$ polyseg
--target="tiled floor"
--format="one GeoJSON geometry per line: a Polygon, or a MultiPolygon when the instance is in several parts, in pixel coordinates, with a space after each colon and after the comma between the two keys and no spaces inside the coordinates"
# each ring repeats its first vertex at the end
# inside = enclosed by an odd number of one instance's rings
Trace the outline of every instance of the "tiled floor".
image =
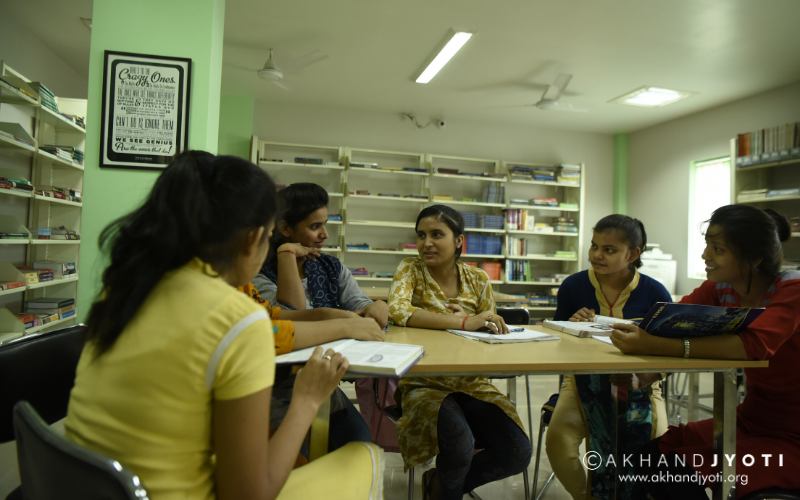
{"type": "MultiPolygon", "coordinates": [[[[407,498],[407,474],[403,472],[403,465],[399,453],[386,453],[387,466],[384,478],[384,494],[386,500],[403,500],[407,498]]],[[[530,385],[533,414],[533,424],[536,432],[533,437],[535,447],[538,436],[539,413],[542,405],[549,397],[558,390],[558,376],[532,376],[530,380],[530,385]]],[[[523,475],[513,477],[478,488],[477,492],[483,500],[524,500],[523,475]]],[[[4,498],[19,482],[16,466],[16,454],[14,443],[0,444],[0,499],[4,498]]],[[[518,412],[527,429],[527,412],[524,377],[519,377],[517,383],[518,412]]],[[[544,498],[548,500],[567,500],[571,498],[558,480],[554,478],[544,498]]],[[[546,453],[542,451],[539,477],[541,487],[551,472],[546,453]]],[[[422,472],[432,466],[418,466],[415,476],[415,486],[414,499],[422,499],[421,484],[422,472]]],[[[702,374],[700,380],[700,393],[711,393],[713,386],[713,376],[709,374],[702,374]]],[[[349,384],[342,384],[343,391],[354,399],[353,385],[349,384]]],[[[506,380],[496,380],[495,385],[505,393],[506,380]]],[[[529,475],[532,482],[534,463],[533,459],[529,468],[529,475]]],[[[701,411],[700,418],[709,418],[711,414],[701,411]]],[[[701,403],[711,407],[711,400],[705,399],[701,403]]],[[[686,423],[686,411],[682,409],[682,421],[686,423]]],[[[676,418],[672,415],[669,423],[676,424],[676,418]]]]}

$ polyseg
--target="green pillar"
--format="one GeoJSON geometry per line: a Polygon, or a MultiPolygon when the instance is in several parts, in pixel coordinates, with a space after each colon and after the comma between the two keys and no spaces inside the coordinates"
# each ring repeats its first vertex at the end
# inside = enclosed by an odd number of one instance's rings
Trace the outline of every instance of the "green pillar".
{"type": "Polygon", "coordinates": [[[627,214],[627,187],[628,165],[628,139],[629,137],[627,133],[619,133],[614,135],[614,153],[613,186],[613,212],[617,214],[627,214]]]}
{"type": "Polygon", "coordinates": [[[225,94],[221,95],[220,106],[218,154],[236,156],[249,160],[250,152],[250,144],[253,127],[253,119],[254,101],[253,97],[225,94]]]}
{"type": "Polygon", "coordinates": [[[80,280],[78,286],[78,319],[83,322],[98,292],[105,263],[99,252],[98,237],[103,228],[115,219],[137,208],[149,192],[160,172],[122,169],[100,169],[100,124],[104,50],[188,58],[192,59],[188,135],[188,147],[217,153],[225,0],[139,0],[135,3],[119,0],[94,0],[91,37],[84,181],[79,266],[80,280]]]}

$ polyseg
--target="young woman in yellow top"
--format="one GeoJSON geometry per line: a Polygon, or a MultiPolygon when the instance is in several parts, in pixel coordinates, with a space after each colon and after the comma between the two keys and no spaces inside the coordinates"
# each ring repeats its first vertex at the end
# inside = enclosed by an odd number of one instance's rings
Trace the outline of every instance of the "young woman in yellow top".
{"type": "Polygon", "coordinates": [[[65,425],[67,439],[122,462],[140,477],[153,498],[212,500],[316,497],[366,498],[379,484],[371,457],[380,457],[379,450],[357,443],[291,474],[292,465],[318,407],[335,389],[349,363],[331,350],[323,354],[320,347],[298,375],[290,416],[270,440],[267,426],[275,367],[272,329],[266,309],[235,289],[253,279],[265,258],[276,211],[275,185],[261,169],[241,159],[191,151],[179,155],[157,180],[149,197],[139,209],[115,221],[100,234],[100,246],[110,252],[110,263],[104,273],[102,293],[89,312],[87,342],[80,360],[65,425]],[[317,477],[326,477],[325,487],[309,494],[317,477]]]}
{"type": "MultiPolygon", "coordinates": [[[[426,497],[446,499],[457,498],[481,485],[520,473],[529,464],[532,448],[513,404],[482,376],[467,377],[401,378],[397,389],[401,394],[402,417],[397,423],[399,441],[406,468],[414,467],[437,455],[436,468],[423,475],[423,486],[426,497]]],[[[449,206],[435,205],[421,211],[416,223],[418,258],[404,259],[398,266],[389,294],[390,317],[396,325],[432,329],[463,329],[473,331],[486,327],[497,333],[509,333],[505,323],[496,313],[490,280],[483,271],[463,264],[458,260],[464,244],[464,223],[460,214],[449,206]]]]}

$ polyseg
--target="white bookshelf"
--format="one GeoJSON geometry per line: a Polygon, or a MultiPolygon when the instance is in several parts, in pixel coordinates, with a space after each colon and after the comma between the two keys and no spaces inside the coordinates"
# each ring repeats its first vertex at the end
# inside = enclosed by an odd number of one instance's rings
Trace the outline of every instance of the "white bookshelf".
{"type": "MultiPolygon", "coordinates": [[[[83,195],[83,165],[53,155],[37,148],[48,145],[71,146],[85,152],[86,130],[71,119],[54,112],[42,105],[40,97],[34,99],[0,81],[0,121],[20,127],[21,133],[27,134],[33,143],[34,147],[0,136],[0,165],[1,175],[29,181],[36,190],[53,186],[79,191],[83,195]]],[[[29,235],[25,240],[0,240],[0,262],[15,266],[30,265],[36,261],[74,262],[78,267],[80,240],[39,240],[35,234],[31,236],[27,228],[57,228],[62,226],[81,234],[82,203],[12,190],[0,189],[0,206],[4,215],[0,216],[0,232],[24,232],[29,235]]],[[[43,297],[77,298],[77,275],[69,278],[30,284],[0,293],[0,315],[10,310],[21,312],[24,300],[43,297]]],[[[13,85],[38,96],[29,79],[0,60],[0,74],[13,85]]],[[[56,96],[55,101],[61,113],[86,117],[87,103],[85,99],[74,99],[56,96]]],[[[75,316],[22,331],[27,334],[58,327],[74,321],[75,316]]],[[[57,82],[42,82],[54,92],[57,82]]]]}
{"type": "MultiPolygon", "coordinates": [[[[417,215],[422,208],[436,204],[444,204],[462,212],[476,212],[480,215],[502,215],[505,209],[526,210],[538,220],[547,222],[558,217],[576,218],[578,233],[555,232],[551,233],[502,229],[466,228],[465,234],[501,237],[503,253],[498,255],[464,254],[462,260],[499,262],[507,265],[519,261],[528,261],[536,270],[536,277],[581,271],[583,212],[585,193],[585,165],[581,164],[581,181],[579,186],[556,182],[512,179],[508,169],[515,165],[552,167],[557,165],[506,161],[495,159],[358,148],[346,146],[326,146],[260,141],[255,135],[252,140],[251,159],[275,177],[279,184],[309,181],[309,173],[313,171],[312,181],[323,186],[330,193],[329,213],[340,213],[344,222],[327,222],[333,232],[329,241],[341,247],[340,259],[350,268],[366,268],[371,272],[394,272],[399,258],[415,257],[418,253],[402,251],[402,243],[415,243],[414,227],[417,215]],[[506,250],[509,237],[529,239],[528,250],[535,252],[524,256],[508,256],[506,250]],[[511,199],[554,198],[560,203],[574,204],[569,207],[508,203],[511,199]],[[485,190],[491,186],[505,189],[504,199],[495,203],[486,202],[485,190]],[[458,169],[460,173],[475,174],[492,173],[503,177],[492,177],[438,173],[437,168],[458,169]],[[297,156],[323,159],[324,165],[297,164],[292,161],[297,156]],[[554,257],[554,253],[561,250],[576,251],[576,258],[554,257]],[[370,250],[347,249],[346,244],[368,243],[370,250]],[[434,195],[452,196],[453,200],[433,200],[434,195]],[[406,198],[410,195],[420,195],[422,199],[406,198]],[[398,248],[393,251],[374,248],[398,248]],[[340,165],[326,165],[333,161],[340,165]]],[[[558,287],[560,283],[509,281],[503,271],[500,278],[491,282],[499,292],[520,293],[541,291],[543,287],[558,287]]],[[[392,279],[355,276],[360,283],[387,283],[392,279]]],[[[530,308],[540,317],[545,317],[555,308],[530,308]]]]}

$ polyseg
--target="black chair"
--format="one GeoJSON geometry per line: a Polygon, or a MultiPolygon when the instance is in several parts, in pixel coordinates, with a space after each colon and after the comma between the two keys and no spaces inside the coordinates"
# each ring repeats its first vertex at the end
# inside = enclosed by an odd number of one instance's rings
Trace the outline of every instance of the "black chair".
{"type": "MultiPolygon", "coordinates": [[[[4,382],[0,388],[0,443],[13,441],[15,437],[13,422],[13,412],[15,404],[22,400],[26,400],[39,409],[45,423],[51,424],[66,417],[70,393],[73,386],[78,362],[84,343],[85,325],[76,325],[70,327],[37,334],[27,335],[0,345],[0,381],[4,382]]],[[[22,499],[22,488],[17,488],[8,495],[7,499],[22,499]]]]}
{"type": "Polygon", "coordinates": [[[56,498],[78,498],[88,500],[148,500],[148,494],[138,477],[116,461],[95,453],[67,440],[54,430],[41,418],[27,401],[20,401],[14,408],[13,416],[16,439],[18,460],[25,500],[48,500],[56,498]]]}
{"type": "Polygon", "coordinates": [[[533,493],[535,500],[540,500],[544,495],[555,477],[555,473],[551,472],[541,491],[538,495],[536,493],[538,485],[538,479],[541,451],[544,431],[549,425],[560,394],[558,393],[552,395],[548,401],[543,405],[541,413],[538,440],[534,470],[533,493]]]}

